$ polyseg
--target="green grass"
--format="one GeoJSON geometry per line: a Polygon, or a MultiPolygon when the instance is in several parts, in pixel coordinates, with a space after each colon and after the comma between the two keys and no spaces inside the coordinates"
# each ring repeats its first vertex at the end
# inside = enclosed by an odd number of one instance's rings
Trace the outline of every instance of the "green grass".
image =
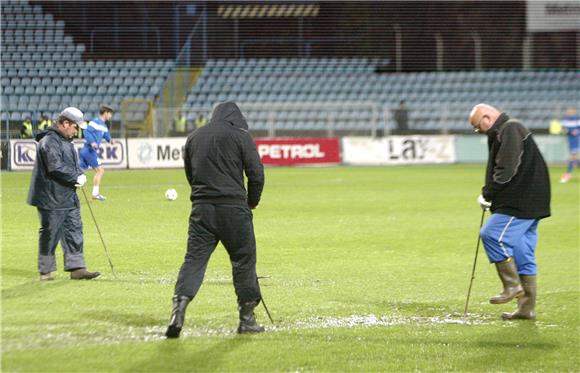
{"type": "Polygon", "coordinates": [[[169,317],[173,285],[185,251],[189,206],[187,185],[181,170],[106,172],[102,192],[110,199],[92,205],[119,276],[113,279],[88,210],[83,202],[86,259],[90,269],[104,272],[100,279],[88,282],[71,282],[62,270],[62,254],[58,248],[58,280],[40,284],[36,271],[38,221],[35,209],[25,204],[30,173],[2,173],[2,371],[385,371],[536,371],[551,372],[580,371],[579,336],[580,326],[579,181],[563,185],[556,181],[563,168],[552,168],[553,216],[539,224],[538,322],[501,322],[498,315],[514,308],[513,304],[497,306],[486,301],[501,288],[494,269],[481,251],[471,302],[469,324],[450,323],[461,319],[475,248],[480,211],[475,201],[483,179],[482,165],[436,166],[372,168],[268,168],[264,197],[254,216],[258,246],[258,273],[270,277],[262,280],[262,291],[277,324],[272,328],[262,308],[257,309],[258,320],[269,329],[262,335],[238,336],[233,333],[238,321],[229,260],[220,245],[212,257],[202,289],[189,308],[182,339],[167,342],[162,336],[169,317]],[[181,194],[176,202],[165,202],[163,194],[171,186],[181,194]]]}

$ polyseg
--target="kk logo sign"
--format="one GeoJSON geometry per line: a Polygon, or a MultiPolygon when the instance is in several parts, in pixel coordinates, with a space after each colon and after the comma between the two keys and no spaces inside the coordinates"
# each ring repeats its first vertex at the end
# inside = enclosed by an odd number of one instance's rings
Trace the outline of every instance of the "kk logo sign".
{"type": "Polygon", "coordinates": [[[36,143],[31,140],[18,140],[14,141],[11,141],[12,159],[12,169],[29,168],[33,167],[36,156],[36,143]]]}
{"type": "MultiPolygon", "coordinates": [[[[127,166],[126,156],[125,149],[125,141],[113,140],[111,144],[104,142],[101,143],[98,150],[98,157],[102,160],[102,165],[106,168],[126,168],[127,166]]],[[[74,143],[75,148],[79,153],[86,142],[77,140],[74,143]]]]}
{"type": "MultiPolygon", "coordinates": [[[[33,168],[36,156],[37,143],[33,140],[10,140],[11,157],[11,170],[29,170],[33,168]]],[[[102,164],[107,168],[127,168],[126,149],[125,140],[114,140],[111,144],[103,142],[99,148],[99,156],[102,160],[102,164]]],[[[75,150],[80,151],[84,143],[84,141],[74,141],[75,150]]]]}

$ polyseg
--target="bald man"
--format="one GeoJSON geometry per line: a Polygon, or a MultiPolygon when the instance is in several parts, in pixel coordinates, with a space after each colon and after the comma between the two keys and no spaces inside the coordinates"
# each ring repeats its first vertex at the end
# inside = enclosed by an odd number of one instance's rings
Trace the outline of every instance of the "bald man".
{"type": "Polygon", "coordinates": [[[537,238],[537,229],[540,219],[550,216],[550,184],[547,166],[529,130],[517,120],[486,104],[478,104],[472,110],[469,117],[470,124],[477,133],[487,134],[489,154],[484,187],[478,201],[483,209],[491,209],[492,215],[483,227],[480,233],[489,261],[495,264],[500,278],[503,284],[503,291],[489,300],[493,304],[504,304],[518,298],[518,308],[514,313],[502,313],[503,320],[526,319],[535,319],[536,282],[537,268],[535,257],[537,238]]]}

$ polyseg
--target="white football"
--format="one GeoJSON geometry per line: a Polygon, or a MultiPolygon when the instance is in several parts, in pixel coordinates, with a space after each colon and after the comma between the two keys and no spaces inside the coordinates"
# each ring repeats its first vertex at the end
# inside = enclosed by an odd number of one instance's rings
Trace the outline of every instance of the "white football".
{"type": "Polygon", "coordinates": [[[167,189],[165,193],[165,198],[170,201],[173,201],[177,199],[178,198],[178,194],[176,190],[174,189],[167,189]]]}

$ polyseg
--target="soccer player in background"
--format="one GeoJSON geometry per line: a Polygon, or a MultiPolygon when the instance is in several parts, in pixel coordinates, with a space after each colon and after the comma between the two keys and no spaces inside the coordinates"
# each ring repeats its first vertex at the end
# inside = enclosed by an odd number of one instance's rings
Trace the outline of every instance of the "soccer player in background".
{"type": "Polygon", "coordinates": [[[570,107],[566,112],[566,114],[562,121],[562,126],[566,129],[569,148],[569,158],[566,172],[561,176],[560,181],[562,183],[566,183],[571,179],[573,170],[575,165],[580,167],[580,162],[578,159],[578,153],[580,150],[580,116],[577,115],[576,108],[570,107]]]}
{"type": "Polygon", "coordinates": [[[86,171],[89,167],[95,169],[95,174],[93,180],[92,199],[103,201],[107,198],[100,194],[100,184],[105,170],[102,165],[99,156],[99,147],[102,140],[104,139],[111,144],[111,136],[106,123],[112,118],[114,110],[111,107],[104,105],[100,107],[99,116],[90,121],[84,132],[86,142],[80,152],[80,165],[82,169],[86,171]]]}

